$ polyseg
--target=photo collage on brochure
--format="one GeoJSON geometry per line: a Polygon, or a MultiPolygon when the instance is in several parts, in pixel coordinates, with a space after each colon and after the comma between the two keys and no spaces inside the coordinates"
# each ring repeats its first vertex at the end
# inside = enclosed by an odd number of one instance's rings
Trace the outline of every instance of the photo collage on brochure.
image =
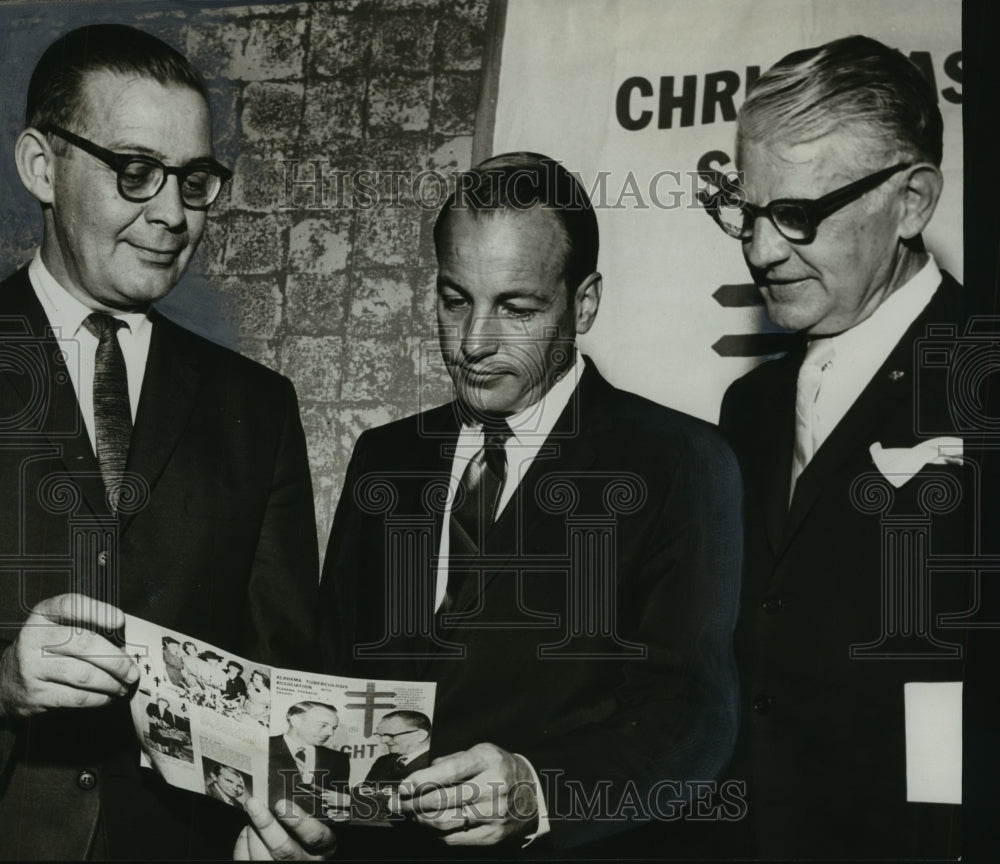
{"type": "Polygon", "coordinates": [[[386,774],[385,765],[397,765],[397,739],[412,739],[411,753],[425,758],[412,764],[415,768],[427,763],[435,694],[435,683],[355,679],[301,672],[257,664],[180,633],[132,616],[126,616],[126,649],[140,670],[139,684],[131,702],[132,721],[141,747],[141,764],[159,773],[169,784],[240,807],[250,794],[274,806],[279,800],[291,800],[311,814],[335,820],[382,824],[389,821],[390,799],[401,775],[386,774]]]}

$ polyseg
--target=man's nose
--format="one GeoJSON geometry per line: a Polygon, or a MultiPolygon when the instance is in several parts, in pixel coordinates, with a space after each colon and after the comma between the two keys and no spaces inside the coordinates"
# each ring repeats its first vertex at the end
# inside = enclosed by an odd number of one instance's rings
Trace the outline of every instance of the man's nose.
{"type": "Polygon", "coordinates": [[[145,214],[147,221],[160,223],[169,228],[175,229],[184,225],[187,217],[180,191],[180,181],[178,175],[171,175],[166,178],[165,184],[155,196],[145,204],[145,214]]]}
{"type": "Polygon", "coordinates": [[[498,317],[473,311],[463,333],[462,340],[462,350],[465,357],[471,359],[488,356],[497,352],[502,332],[503,322],[498,317]]]}
{"type": "Polygon", "coordinates": [[[748,264],[755,269],[765,270],[790,256],[790,245],[788,240],[782,236],[768,216],[761,215],[755,219],[751,228],[751,238],[743,242],[743,254],[748,264]]]}

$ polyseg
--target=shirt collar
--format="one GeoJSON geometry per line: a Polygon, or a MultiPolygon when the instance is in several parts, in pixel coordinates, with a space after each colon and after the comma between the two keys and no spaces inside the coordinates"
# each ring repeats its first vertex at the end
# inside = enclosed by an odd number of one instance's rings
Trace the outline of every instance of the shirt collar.
{"type": "MultiPolygon", "coordinates": [[[[520,411],[505,418],[513,434],[511,440],[519,445],[536,445],[550,434],[558,419],[569,402],[577,386],[584,365],[578,348],[574,344],[574,356],[571,364],[545,393],[535,402],[520,411]]],[[[481,424],[463,424],[464,428],[480,430],[481,424]]]]}
{"type": "Polygon", "coordinates": [[[296,743],[289,735],[286,731],[283,736],[285,743],[293,757],[298,750],[303,750],[307,759],[309,758],[310,754],[313,750],[313,745],[296,743]]]}
{"type": "Polygon", "coordinates": [[[838,358],[862,358],[879,350],[879,346],[896,344],[908,328],[930,301],[941,281],[941,274],[933,255],[929,255],[926,264],[908,281],[894,292],[867,318],[852,328],[830,338],[838,358]]]}
{"type": "Polygon", "coordinates": [[[418,757],[429,751],[429,744],[425,744],[425,745],[412,752],[401,757],[402,764],[406,765],[418,758],[418,757]]]}
{"type": "MultiPolygon", "coordinates": [[[[94,311],[71,294],[58,282],[45,265],[41,257],[40,247],[31,262],[28,269],[29,278],[42,305],[51,326],[64,339],[77,337],[85,319],[94,311]]],[[[115,312],[114,317],[125,322],[133,335],[151,324],[147,312],[115,312]]]]}

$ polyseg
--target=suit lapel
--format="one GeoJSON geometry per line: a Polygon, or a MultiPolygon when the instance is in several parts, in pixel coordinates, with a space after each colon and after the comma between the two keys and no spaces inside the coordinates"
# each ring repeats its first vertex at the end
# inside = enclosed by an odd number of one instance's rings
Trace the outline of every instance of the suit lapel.
{"type": "MultiPolygon", "coordinates": [[[[185,332],[156,312],[151,312],[153,325],[150,347],[125,472],[139,475],[150,490],[154,487],[188,423],[196,401],[201,374],[198,362],[198,346],[185,332]]],[[[136,513],[121,509],[122,532],[128,527],[136,513]]]]}
{"type": "Polygon", "coordinates": [[[916,340],[923,336],[929,323],[956,320],[948,308],[953,300],[954,281],[947,276],[928,305],[909,327],[858,398],[817,451],[798,479],[782,537],[782,551],[793,539],[828,480],[842,465],[876,440],[877,430],[886,418],[899,415],[901,402],[913,395],[915,368],[914,347],[916,340]]]}
{"type": "MultiPolygon", "coordinates": [[[[444,507],[436,506],[445,496],[427,495],[428,482],[448,484],[461,424],[455,402],[418,417],[419,426],[415,439],[403,445],[410,448],[407,461],[407,469],[401,473],[400,481],[405,492],[396,508],[397,514],[425,514],[431,509],[434,521],[429,569],[425,576],[410,570],[399,578],[411,580],[425,577],[429,582],[428,586],[410,585],[410,597],[428,597],[433,605],[437,584],[437,558],[440,546],[444,507]]],[[[424,679],[435,659],[435,653],[439,646],[429,642],[421,632],[406,638],[407,643],[401,651],[401,662],[409,665],[411,670],[408,674],[415,679],[424,679]]],[[[448,641],[446,633],[441,632],[440,618],[432,608],[430,613],[438,640],[448,641]]]]}
{"type": "Polygon", "coordinates": [[[761,464],[771,468],[764,481],[766,490],[765,518],[769,542],[775,551],[780,550],[789,510],[789,493],[795,434],[795,404],[798,370],[804,356],[804,348],[779,360],[779,377],[769,395],[770,405],[759,406],[762,417],[771,416],[774,421],[759,443],[763,450],[761,464]]]}
{"type": "MultiPolygon", "coordinates": [[[[40,430],[57,450],[60,459],[92,512],[105,515],[108,511],[100,470],[82,416],[74,387],[63,363],[58,361],[62,354],[43,309],[34,292],[27,274],[26,267],[8,280],[4,288],[8,295],[3,301],[3,314],[12,314],[26,322],[28,332],[33,339],[30,345],[30,366],[38,371],[37,375],[10,375],[8,379],[12,388],[21,399],[30,417],[36,409],[43,412],[40,430]]],[[[19,333],[25,334],[24,325],[18,323],[19,333]]]]}
{"type": "Polygon", "coordinates": [[[598,457],[591,440],[610,419],[602,409],[604,390],[611,389],[590,362],[586,365],[579,384],[541,448],[520,480],[513,496],[488,533],[486,540],[487,553],[500,558],[502,562],[484,574],[483,593],[504,569],[505,563],[529,551],[536,537],[560,537],[565,531],[566,515],[547,513],[538,505],[536,490],[541,479],[554,470],[561,472],[584,472],[598,457]]]}
{"type": "MultiPolygon", "coordinates": [[[[907,367],[897,367],[905,375],[901,378],[890,377],[888,368],[882,367],[817,452],[798,479],[789,511],[783,540],[786,545],[794,536],[831,475],[858,452],[858,448],[874,441],[875,431],[883,418],[897,411],[899,403],[908,393],[912,382],[912,363],[907,367]]],[[[892,363],[894,358],[890,356],[887,365],[892,363]]]]}

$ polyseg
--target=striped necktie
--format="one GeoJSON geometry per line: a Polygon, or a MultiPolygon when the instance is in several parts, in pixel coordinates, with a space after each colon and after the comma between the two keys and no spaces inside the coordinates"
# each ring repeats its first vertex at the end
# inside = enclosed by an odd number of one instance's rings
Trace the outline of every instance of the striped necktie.
{"type": "Polygon", "coordinates": [[[441,611],[449,611],[463,605],[459,597],[470,590],[471,576],[461,563],[461,559],[481,555],[485,534],[495,519],[498,505],[506,474],[505,443],[513,434],[506,421],[500,420],[484,426],[484,444],[469,462],[461,478],[458,492],[449,521],[449,559],[447,593],[441,611]]]}

